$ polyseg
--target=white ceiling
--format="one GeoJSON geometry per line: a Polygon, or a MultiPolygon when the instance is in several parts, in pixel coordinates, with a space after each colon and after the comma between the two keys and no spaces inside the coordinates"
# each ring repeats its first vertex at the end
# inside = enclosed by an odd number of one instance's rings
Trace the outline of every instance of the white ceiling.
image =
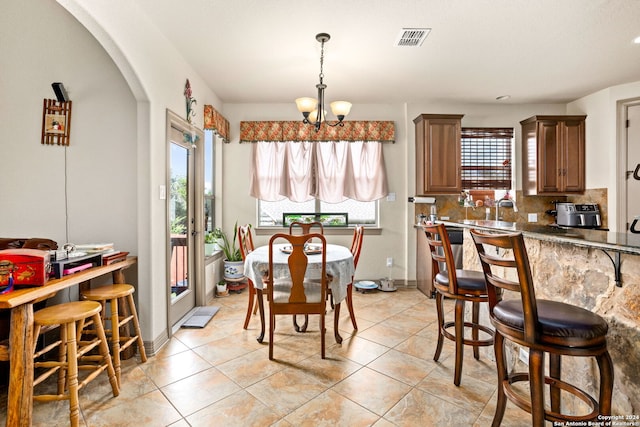
{"type": "Polygon", "coordinates": [[[607,87],[640,80],[640,45],[632,41],[640,35],[640,0],[223,0],[135,0],[224,103],[288,103],[301,96],[316,96],[315,85],[318,81],[320,45],[315,38],[316,33],[327,32],[332,37],[325,47],[324,69],[327,101],[342,99],[357,103],[411,103],[438,102],[493,103],[499,95],[510,95],[509,103],[551,103],[571,101],[607,87]],[[432,28],[422,47],[393,47],[402,27],[432,28]]]}

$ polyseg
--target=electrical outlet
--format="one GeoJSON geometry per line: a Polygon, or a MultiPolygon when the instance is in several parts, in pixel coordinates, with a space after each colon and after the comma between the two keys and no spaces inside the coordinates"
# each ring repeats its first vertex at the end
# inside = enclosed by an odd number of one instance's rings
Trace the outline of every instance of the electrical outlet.
{"type": "Polygon", "coordinates": [[[392,257],[388,257],[386,260],[386,266],[388,267],[392,267],[393,265],[393,259],[392,257]]]}
{"type": "Polygon", "coordinates": [[[529,213],[528,216],[528,222],[532,222],[533,223],[537,222],[537,213],[529,213]]]}
{"type": "Polygon", "coordinates": [[[520,348],[519,351],[519,359],[524,363],[527,365],[529,364],[529,352],[523,348],[520,348]]]}

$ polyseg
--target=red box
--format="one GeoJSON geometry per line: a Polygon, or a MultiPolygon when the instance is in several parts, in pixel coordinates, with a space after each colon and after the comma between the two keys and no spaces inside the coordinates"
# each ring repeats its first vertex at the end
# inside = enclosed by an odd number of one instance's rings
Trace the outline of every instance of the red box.
{"type": "Polygon", "coordinates": [[[0,250],[0,286],[7,286],[9,282],[9,278],[12,273],[15,285],[41,286],[45,284],[48,278],[51,267],[49,260],[49,252],[47,251],[32,249],[9,249],[7,250],[0,250]]]}

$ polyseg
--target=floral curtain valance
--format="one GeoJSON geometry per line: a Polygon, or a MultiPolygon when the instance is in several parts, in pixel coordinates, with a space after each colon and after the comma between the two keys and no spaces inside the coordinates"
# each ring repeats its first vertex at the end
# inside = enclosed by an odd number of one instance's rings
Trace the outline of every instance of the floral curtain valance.
{"type": "Polygon", "coordinates": [[[217,111],[213,106],[209,105],[204,105],[204,129],[208,130],[212,130],[218,134],[222,138],[224,142],[229,142],[229,124],[228,120],[217,111]]]}
{"type": "Polygon", "coordinates": [[[391,121],[344,121],[344,127],[340,126],[333,127],[323,125],[317,133],[313,126],[297,121],[240,121],[240,142],[274,141],[278,142],[289,141],[364,141],[395,142],[395,123],[391,121]]]}

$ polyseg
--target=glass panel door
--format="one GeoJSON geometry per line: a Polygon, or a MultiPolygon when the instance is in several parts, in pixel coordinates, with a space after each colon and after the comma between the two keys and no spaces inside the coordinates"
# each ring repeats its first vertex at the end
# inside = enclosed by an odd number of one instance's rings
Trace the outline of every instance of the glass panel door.
{"type": "MultiPolygon", "coordinates": [[[[636,216],[640,215],[640,197],[637,196],[640,194],[640,104],[629,106],[627,113],[627,118],[629,122],[627,129],[627,197],[627,227],[619,227],[619,231],[627,231],[636,216]]],[[[639,230],[640,226],[637,224],[635,228],[639,230]]]]}
{"type": "MultiPolygon", "coordinates": [[[[169,244],[170,264],[170,276],[169,280],[171,304],[169,312],[170,324],[174,325],[195,306],[195,298],[193,274],[193,200],[193,162],[191,154],[191,145],[171,138],[169,153],[169,165],[170,173],[168,197],[169,203],[169,210],[168,215],[170,234],[169,244]]],[[[177,132],[171,132],[173,136],[177,132]]]]}

